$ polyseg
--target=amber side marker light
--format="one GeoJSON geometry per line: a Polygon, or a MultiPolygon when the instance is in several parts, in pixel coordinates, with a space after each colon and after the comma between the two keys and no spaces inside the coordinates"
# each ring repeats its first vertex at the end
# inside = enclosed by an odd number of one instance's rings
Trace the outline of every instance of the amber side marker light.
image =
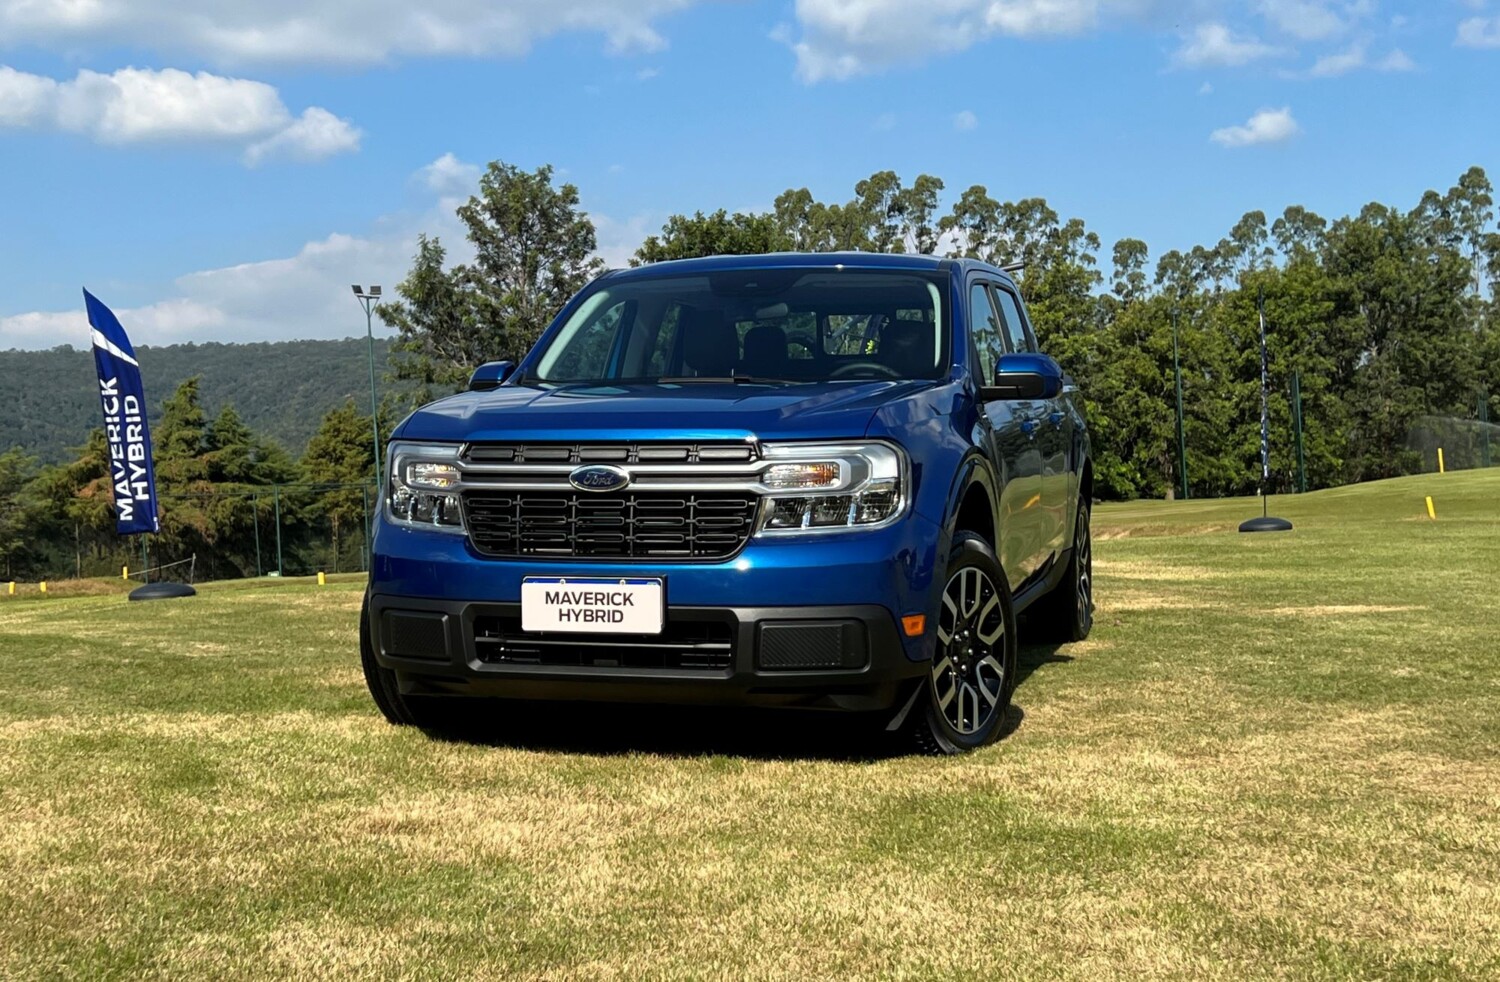
{"type": "Polygon", "coordinates": [[[914,615],[907,615],[902,618],[902,623],[905,634],[909,637],[914,637],[921,636],[925,630],[925,615],[919,614],[914,615]]]}

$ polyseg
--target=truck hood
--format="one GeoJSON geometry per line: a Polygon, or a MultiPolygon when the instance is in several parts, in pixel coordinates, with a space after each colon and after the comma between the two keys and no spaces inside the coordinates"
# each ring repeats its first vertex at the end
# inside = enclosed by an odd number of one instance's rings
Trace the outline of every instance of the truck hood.
{"type": "Polygon", "coordinates": [[[864,380],[777,385],[719,383],[587,385],[544,388],[509,384],[488,392],[465,392],[422,407],[405,420],[393,436],[400,439],[442,441],[584,441],[632,440],[845,439],[864,436],[876,411],[895,400],[936,387],[939,382],[864,380]]]}

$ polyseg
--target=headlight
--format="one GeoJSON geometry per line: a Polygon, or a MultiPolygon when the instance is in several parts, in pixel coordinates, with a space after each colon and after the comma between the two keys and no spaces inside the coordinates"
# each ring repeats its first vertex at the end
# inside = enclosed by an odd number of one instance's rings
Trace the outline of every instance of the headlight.
{"type": "Polygon", "coordinates": [[[762,479],[764,484],[769,488],[785,490],[834,487],[840,482],[841,468],[837,461],[820,462],[775,464],[766,470],[762,479]]]}
{"type": "Polygon", "coordinates": [[[757,534],[769,535],[883,526],[898,518],[909,496],[909,469],[904,452],[886,443],[853,444],[773,444],[763,447],[764,455],[772,463],[762,472],[761,483],[765,490],[757,534]]]}
{"type": "Polygon", "coordinates": [[[393,442],[388,449],[389,469],[386,501],[388,516],[394,524],[461,533],[464,529],[461,503],[458,495],[444,492],[457,486],[459,479],[457,463],[458,445],[434,445],[393,442]]]}

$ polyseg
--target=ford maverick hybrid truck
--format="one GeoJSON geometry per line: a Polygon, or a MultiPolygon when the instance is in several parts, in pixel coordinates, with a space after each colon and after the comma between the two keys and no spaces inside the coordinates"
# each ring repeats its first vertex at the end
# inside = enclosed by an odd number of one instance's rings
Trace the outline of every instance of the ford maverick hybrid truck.
{"type": "Polygon", "coordinates": [[[1091,463],[1087,429],[1070,381],[1038,345],[1017,287],[1006,271],[976,262],[915,255],[787,254],[670,262],[604,274],[568,303],[521,362],[482,365],[465,391],[423,406],[399,425],[389,445],[361,633],[363,669],[377,707],[392,723],[440,726],[455,697],[808,707],[883,714],[930,753],[956,753],[982,745],[998,735],[1017,679],[1017,616],[1061,641],[1082,640],[1092,624],[1091,463]]]}

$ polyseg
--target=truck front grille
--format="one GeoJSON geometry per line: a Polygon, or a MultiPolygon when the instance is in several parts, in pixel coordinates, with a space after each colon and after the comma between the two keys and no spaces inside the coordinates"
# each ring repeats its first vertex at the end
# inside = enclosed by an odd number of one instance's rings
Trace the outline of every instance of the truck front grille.
{"type": "Polygon", "coordinates": [[[757,495],[739,492],[704,492],[628,491],[616,494],[541,489],[535,490],[468,490],[462,495],[464,514],[471,543],[478,552],[491,557],[722,559],[736,554],[752,533],[758,501],[757,495]]]}

